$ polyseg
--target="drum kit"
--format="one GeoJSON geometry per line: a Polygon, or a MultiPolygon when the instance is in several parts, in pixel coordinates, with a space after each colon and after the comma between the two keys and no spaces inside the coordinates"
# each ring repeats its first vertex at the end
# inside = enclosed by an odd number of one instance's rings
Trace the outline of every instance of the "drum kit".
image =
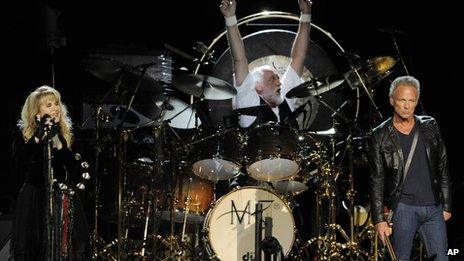
{"type": "MultiPolygon", "coordinates": [[[[293,198],[309,190],[309,179],[318,180],[315,192],[318,196],[332,199],[330,210],[335,209],[335,184],[340,172],[327,154],[337,155],[319,137],[334,139],[347,136],[334,129],[323,131],[313,131],[303,128],[298,129],[283,122],[266,122],[255,124],[248,128],[239,128],[238,120],[239,115],[256,116],[266,109],[263,105],[233,110],[232,102],[237,90],[227,82],[212,76],[197,74],[185,74],[173,77],[172,83],[161,83],[146,76],[144,67],[137,68],[114,60],[91,57],[85,60],[84,66],[94,75],[108,82],[118,89],[127,89],[128,98],[120,107],[118,123],[114,129],[119,137],[117,155],[118,189],[116,197],[118,202],[111,213],[100,213],[98,208],[107,203],[99,202],[98,195],[103,192],[95,190],[96,201],[94,239],[94,257],[109,260],[135,259],[140,260],[257,260],[264,256],[280,258],[291,257],[302,260],[301,252],[315,242],[321,243],[320,235],[304,244],[298,235],[292,209],[298,206],[291,203],[293,198]],[[128,143],[139,131],[148,129],[149,135],[145,138],[148,151],[135,148],[132,156],[128,143]],[[100,236],[100,222],[116,223],[118,227],[117,235],[104,240],[100,236]],[[124,125],[132,109],[144,117],[144,121],[140,124],[124,125]],[[228,186],[233,180],[247,179],[245,183],[232,189],[228,186]],[[220,189],[218,184],[227,184],[227,189],[220,189]],[[191,98],[187,103],[181,98],[186,96],[191,98]],[[136,86],[129,89],[125,85],[136,86]]],[[[306,98],[339,88],[348,78],[340,76],[332,76],[305,82],[288,92],[286,98],[306,98]]],[[[385,74],[392,61],[380,58],[367,63],[376,70],[368,70],[370,79],[385,74]]],[[[288,117],[296,118],[302,109],[298,110],[288,117]]],[[[87,117],[97,121],[102,120],[96,111],[96,117],[87,117]]],[[[341,108],[328,108],[337,115],[341,108]]],[[[96,133],[101,123],[95,122],[96,133]]]]}

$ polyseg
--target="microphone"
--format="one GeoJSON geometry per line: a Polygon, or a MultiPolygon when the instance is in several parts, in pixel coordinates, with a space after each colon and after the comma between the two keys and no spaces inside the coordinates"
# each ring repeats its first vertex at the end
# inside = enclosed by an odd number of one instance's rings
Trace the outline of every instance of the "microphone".
{"type": "Polygon", "coordinates": [[[50,116],[52,115],[46,114],[44,114],[42,117],[42,120],[43,118],[45,122],[47,120],[53,117],[50,116]]]}
{"type": "Polygon", "coordinates": [[[41,117],[40,122],[43,123],[45,125],[55,125],[55,123],[54,119],[51,115],[47,114],[45,114],[41,117]],[[50,124],[47,124],[48,123],[50,124]]]}

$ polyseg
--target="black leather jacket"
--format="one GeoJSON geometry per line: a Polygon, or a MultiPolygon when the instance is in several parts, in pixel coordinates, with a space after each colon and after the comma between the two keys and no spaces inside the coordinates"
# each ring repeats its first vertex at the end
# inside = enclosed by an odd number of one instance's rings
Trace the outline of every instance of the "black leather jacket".
{"type": "MultiPolygon", "coordinates": [[[[384,205],[391,209],[395,209],[400,198],[404,179],[404,167],[406,160],[403,154],[398,135],[392,122],[392,117],[375,128],[372,132],[369,143],[370,194],[372,219],[374,224],[384,220],[383,210],[384,205]]],[[[447,156],[445,146],[436,120],[429,116],[415,116],[416,124],[418,124],[419,137],[425,145],[430,172],[433,192],[437,203],[443,205],[446,211],[451,212],[451,185],[448,167],[447,156]]]]}

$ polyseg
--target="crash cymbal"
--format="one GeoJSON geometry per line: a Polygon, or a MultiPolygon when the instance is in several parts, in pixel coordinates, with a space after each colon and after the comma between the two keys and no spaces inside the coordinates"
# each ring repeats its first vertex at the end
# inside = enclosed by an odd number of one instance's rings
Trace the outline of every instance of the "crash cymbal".
{"type": "Polygon", "coordinates": [[[159,93],[161,90],[161,85],[154,79],[147,74],[143,72],[143,66],[135,67],[117,60],[113,59],[98,57],[88,57],[83,60],[83,64],[86,69],[87,70],[97,77],[113,85],[120,85],[117,87],[128,87],[130,86],[135,87],[139,81],[140,83],[139,89],[153,93],[159,93]]]}
{"type": "Polygon", "coordinates": [[[365,82],[372,85],[376,84],[391,73],[393,67],[396,63],[398,59],[388,56],[380,56],[368,60],[357,67],[357,71],[351,70],[345,73],[344,74],[345,79],[352,89],[360,88],[365,82]]]}
{"type": "Polygon", "coordinates": [[[173,84],[176,88],[185,93],[200,98],[202,97],[209,100],[221,100],[233,98],[237,92],[235,88],[225,81],[214,77],[205,75],[193,74],[185,74],[174,77],[173,84]]]}
{"type": "Polygon", "coordinates": [[[286,94],[286,98],[307,98],[305,97],[320,95],[337,87],[342,84],[346,80],[340,75],[333,75],[323,78],[317,78],[303,83],[293,88],[286,94]]]}
{"type": "Polygon", "coordinates": [[[370,59],[367,61],[365,66],[368,74],[372,74],[372,77],[379,76],[386,73],[396,64],[397,60],[392,57],[388,56],[380,56],[382,57],[377,57],[370,59]]]}
{"type": "Polygon", "coordinates": [[[116,83],[121,76],[123,71],[126,70],[131,71],[135,69],[129,65],[116,60],[98,57],[86,57],[83,61],[84,68],[90,72],[95,76],[107,82],[112,84],[116,83]]]}

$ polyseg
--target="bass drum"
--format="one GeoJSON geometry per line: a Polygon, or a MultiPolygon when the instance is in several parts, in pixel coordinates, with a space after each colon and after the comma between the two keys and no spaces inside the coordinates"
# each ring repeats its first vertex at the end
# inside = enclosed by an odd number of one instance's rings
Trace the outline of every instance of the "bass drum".
{"type": "MultiPolygon", "coordinates": [[[[337,87],[320,95],[321,100],[311,97],[299,99],[297,105],[305,106],[307,113],[304,119],[302,114],[298,119],[300,129],[309,129],[313,131],[330,129],[332,125],[332,109],[336,110],[340,108],[340,112],[349,117],[355,117],[359,109],[356,97],[359,96],[359,90],[352,91],[344,81],[337,87]]],[[[290,62],[290,53],[296,32],[282,29],[269,29],[265,30],[252,32],[244,37],[244,43],[249,64],[250,70],[265,64],[275,66],[281,77],[290,62]]],[[[323,81],[326,77],[340,75],[335,62],[335,54],[345,51],[330,34],[316,25],[312,24],[311,38],[305,62],[305,66],[302,78],[307,81],[313,78],[323,81]]],[[[206,61],[216,49],[224,48],[220,57],[216,60],[215,65],[210,74],[233,84],[233,70],[230,51],[227,47],[227,40],[223,31],[209,46],[202,60],[206,61]]],[[[275,25],[275,19],[294,20],[297,29],[298,16],[289,13],[279,12],[264,12],[248,16],[238,21],[239,26],[248,24],[253,21],[271,19],[275,25]]],[[[245,31],[249,32],[256,28],[263,28],[248,26],[245,31]]],[[[197,72],[202,68],[198,67],[197,72]]]]}
{"type": "Polygon", "coordinates": [[[273,193],[262,188],[252,187],[245,187],[240,189],[230,192],[219,199],[217,203],[208,213],[204,224],[204,228],[207,233],[208,250],[210,255],[222,261],[253,260],[254,256],[255,238],[255,204],[261,201],[263,208],[262,215],[262,219],[268,221],[272,220],[272,236],[276,238],[280,245],[284,255],[287,256],[292,248],[295,238],[295,224],[291,209],[288,206],[280,197],[273,193]]]}

